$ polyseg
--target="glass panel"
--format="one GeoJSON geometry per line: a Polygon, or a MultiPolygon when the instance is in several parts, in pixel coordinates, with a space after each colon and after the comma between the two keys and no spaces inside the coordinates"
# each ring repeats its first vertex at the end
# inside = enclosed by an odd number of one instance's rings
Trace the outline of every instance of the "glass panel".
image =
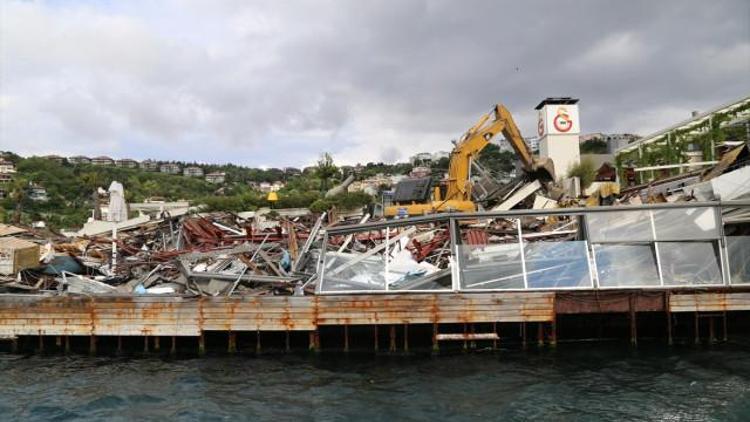
{"type": "Polygon", "coordinates": [[[451,251],[447,223],[442,222],[437,224],[427,224],[416,226],[379,228],[347,235],[329,235],[328,251],[325,256],[323,278],[321,284],[321,292],[377,291],[396,290],[432,290],[451,289],[451,251]]]}
{"type": "Polygon", "coordinates": [[[592,283],[589,270],[585,241],[563,241],[561,242],[533,242],[524,244],[525,261],[529,288],[591,287],[592,283]]]}
{"type": "Polygon", "coordinates": [[[653,234],[650,219],[650,215],[648,211],[619,211],[617,212],[610,212],[590,213],[586,215],[589,239],[592,243],[603,242],[630,242],[653,241],[653,234]]]}
{"type": "Polygon", "coordinates": [[[325,259],[325,270],[323,274],[322,291],[346,291],[369,290],[385,290],[385,262],[382,255],[377,255],[371,256],[356,262],[362,256],[349,253],[327,252],[325,259]]]}
{"type": "Polygon", "coordinates": [[[732,284],[737,284],[750,283],[750,236],[730,236],[725,238],[727,247],[728,255],[729,268],[732,284]]]}
{"type": "Polygon", "coordinates": [[[472,246],[459,246],[459,252],[461,256],[461,288],[469,290],[476,289],[524,289],[523,273],[519,245],[515,243],[498,244],[486,245],[482,247],[472,246]]]}
{"type": "Polygon", "coordinates": [[[653,211],[654,220],[657,240],[696,240],[717,239],[720,234],[714,208],[688,208],[686,209],[660,210],[653,211]]]}
{"type": "Polygon", "coordinates": [[[685,285],[718,284],[723,283],[720,268],[720,257],[717,240],[713,242],[657,242],[658,246],[663,279],[665,285],[685,285]]]}
{"type": "Polygon", "coordinates": [[[653,244],[596,244],[594,248],[596,266],[600,287],[647,286],[656,286],[660,285],[653,244]]]}

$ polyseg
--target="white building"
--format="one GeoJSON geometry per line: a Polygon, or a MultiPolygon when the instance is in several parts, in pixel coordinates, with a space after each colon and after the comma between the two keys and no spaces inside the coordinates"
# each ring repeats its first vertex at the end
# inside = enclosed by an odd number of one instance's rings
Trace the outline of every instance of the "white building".
{"type": "Polygon", "coordinates": [[[127,168],[136,168],[138,167],[138,163],[136,160],[130,159],[120,159],[115,162],[116,167],[127,168]]]}
{"type": "Polygon", "coordinates": [[[158,171],[159,169],[159,164],[157,161],[151,160],[145,160],[141,162],[140,167],[145,170],[148,171],[158,171]]]}
{"type": "Polygon", "coordinates": [[[110,166],[114,165],[114,161],[112,158],[105,156],[99,156],[91,159],[91,164],[97,166],[110,166]]]}
{"type": "Polygon", "coordinates": [[[568,97],[548,98],[544,100],[535,108],[538,112],[537,128],[539,137],[539,156],[552,159],[554,166],[555,177],[558,179],[565,178],[571,168],[580,163],[580,151],[579,144],[580,126],[578,108],[578,99],[568,97]]]}
{"type": "Polygon", "coordinates": [[[14,163],[10,161],[2,159],[0,159],[0,174],[12,174],[16,172],[14,163]]]}
{"type": "Polygon", "coordinates": [[[181,171],[181,167],[179,164],[173,163],[164,163],[159,167],[161,173],[172,174],[179,174],[181,171]]]}
{"type": "Polygon", "coordinates": [[[90,164],[91,163],[91,159],[85,156],[71,156],[73,157],[68,157],[68,162],[74,165],[86,164],[90,164]]]}
{"type": "Polygon", "coordinates": [[[203,177],[204,173],[202,168],[197,166],[188,166],[183,169],[183,175],[189,177],[203,177]]]}
{"type": "Polygon", "coordinates": [[[215,184],[223,184],[225,181],[226,177],[226,173],[222,172],[215,172],[213,173],[209,173],[205,175],[205,180],[210,183],[215,184]]]}
{"type": "Polygon", "coordinates": [[[29,188],[29,192],[28,194],[29,198],[33,201],[40,202],[46,202],[49,198],[47,193],[46,188],[38,185],[33,185],[29,188]]]}

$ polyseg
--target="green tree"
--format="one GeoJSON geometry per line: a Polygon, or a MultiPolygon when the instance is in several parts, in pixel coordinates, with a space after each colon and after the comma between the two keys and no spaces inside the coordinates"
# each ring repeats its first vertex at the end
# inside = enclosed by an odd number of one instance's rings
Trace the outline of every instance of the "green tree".
{"type": "Polygon", "coordinates": [[[320,188],[321,192],[325,192],[328,188],[329,183],[330,179],[338,173],[338,169],[333,162],[332,157],[330,153],[326,152],[321,157],[318,161],[315,171],[315,175],[320,181],[320,188]]]}

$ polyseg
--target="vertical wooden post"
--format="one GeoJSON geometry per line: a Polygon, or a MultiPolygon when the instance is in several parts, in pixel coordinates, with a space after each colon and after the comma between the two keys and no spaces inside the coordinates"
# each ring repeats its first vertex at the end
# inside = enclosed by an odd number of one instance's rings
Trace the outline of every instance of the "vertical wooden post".
{"type": "Polygon", "coordinates": [[[96,335],[90,335],[89,350],[90,355],[96,355],[97,351],[97,340],[96,335]]]}
{"type": "Polygon", "coordinates": [[[631,294],[629,297],[629,310],[630,332],[630,342],[632,346],[637,346],[637,317],[635,307],[635,297],[631,294]]]}
{"type": "Polygon", "coordinates": [[[344,328],[344,352],[349,352],[349,334],[348,325],[345,324],[343,328],[344,328]]]}
{"type": "Polygon", "coordinates": [[[172,336],[171,339],[170,355],[176,355],[176,336],[172,336]]]}
{"type": "MultiPolygon", "coordinates": [[[[495,334],[495,335],[499,337],[499,334],[497,328],[497,322],[493,322],[493,331],[495,334]]],[[[493,350],[497,350],[498,348],[498,339],[493,339],[493,347],[492,345],[493,350]]]]}
{"type": "Polygon", "coordinates": [[[71,350],[70,344],[70,340],[69,336],[66,335],[64,338],[64,350],[66,354],[69,354],[71,350]]]}
{"type": "Polygon", "coordinates": [[[403,326],[403,332],[404,336],[403,343],[404,341],[403,348],[404,352],[407,353],[409,352],[408,332],[408,324],[405,323],[403,326]]]}
{"type": "Polygon", "coordinates": [[[389,328],[389,339],[390,337],[389,352],[391,352],[392,353],[396,351],[396,330],[395,325],[391,325],[389,328]]]}
{"type": "Polygon", "coordinates": [[[439,345],[438,338],[439,326],[437,323],[433,323],[432,345],[432,352],[434,353],[438,353],[439,351],[439,345]]]}
{"type": "Polygon", "coordinates": [[[665,309],[667,328],[667,333],[668,345],[673,346],[672,322],[671,307],[670,303],[671,301],[671,293],[666,291],[664,299],[665,303],[664,305],[665,309]]]}
{"type": "Polygon", "coordinates": [[[256,332],[256,354],[260,354],[261,352],[261,333],[259,329],[257,329],[256,332]]]}
{"type": "Polygon", "coordinates": [[[709,319],[709,343],[712,344],[716,342],[715,333],[714,320],[714,316],[710,316],[709,319]]]}
{"type": "Polygon", "coordinates": [[[43,353],[44,351],[44,336],[41,334],[39,334],[38,337],[38,353],[43,353]]]}
{"type": "Polygon", "coordinates": [[[198,338],[198,354],[201,356],[205,355],[206,351],[205,342],[205,336],[202,330],[198,338]]]}
{"type": "Polygon", "coordinates": [[[62,346],[62,337],[58,335],[57,337],[56,335],[55,344],[56,346],[59,350],[62,346]]]}
{"type": "Polygon", "coordinates": [[[154,342],[154,351],[156,352],[160,352],[160,337],[158,336],[156,336],[153,338],[154,342]]]}
{"type": "Polygon", "coordinates": [[[468,343],[466,339],[468,332],[468,326],[465,322],[463,325],[464,340],[463,343],[463,350],[466,351],[468,350],[468,343]]]}
{"type": "Polygon", "coordinates": [[[723,313],[723,341],[726,342],[728,341],[728,336],[727,317],[727,313],[725,310],[723,313]]]}
{"type": "Polygon", "coordinates": [[[522,321],[521,326],[522,346],[523,350],[527,350],[528,346],[527,339],[527,323],[522,321]]]}
{"type": "Polygon", "coordinates": [[[316,326],[315,330],[309,332],[309,350],[317,352],[321,351],[320,350],[320,340],[318,328],[316,326]]]}
{"type": "Polygon", "coordinates": [[[117,354],[121,354],[123,351],[123,347],[122,336],[117,336],[117,348],[116,352],[117,354]]]}
{"type": "Polygon", "coordinates": [[[695,337],[694,342],[696,345],[700,344],[700,338],[699,319],[699,315],[697,311],[696,311],[694,315],[695,337]]]}
{"type": "Polygon", "coordinates": [[[290,333],[288,329],[287,329],[285,333],[285,352],[288,353],[290,352],[290,333]]]}
{"type": "Polygon", "coordinates": [[[472,335],[472,339],[470,343],[470,348],[472,349],[476,349],[476,342],[473,338],[473,334],[475,334],[475,324],[471,323],[473,324],[470,324],[470,331],[472,335]]]}
{"type": "Polygon", "coordinates": [[[231,354],[233,354],[237,352],[236,338],[236,333],[235,333],[231,331],[228,334],[228,343],[227,352],[231,354]]]}
{"type": "Polygon", "coordinates": [[[557,330],[556,315],[555,315],[550,323],[550,331],[549,342],[550,346],[554,348],[555,347],[557,346],[557,330]]]}
{"type": "Polygon", "coordinates": [[[379,347],[379,332],[378,325],[374,325],[374,331],[373,329],[374,337],[374,350],[377,354],[379,347]]]}
{"type": "Polygon", "coordinates": [[[537,326],[537,343],[538,347],[543,347],[544,345],[544,334],[543,329],[544,331],[543,323],[538,321],[537,326]]]}
{"type": "Polygon", "coordinates": [[[17,353],[18,351],[18,339],[19,338],[15,337],[12,339],[11,346],[11,352],[13,353],[17,353]]]}
{"type": "Polygon", "coordinates": [[[145,335],[143,336],[144,340],[144,353],[149,353],[149,336],[145,335]]]}

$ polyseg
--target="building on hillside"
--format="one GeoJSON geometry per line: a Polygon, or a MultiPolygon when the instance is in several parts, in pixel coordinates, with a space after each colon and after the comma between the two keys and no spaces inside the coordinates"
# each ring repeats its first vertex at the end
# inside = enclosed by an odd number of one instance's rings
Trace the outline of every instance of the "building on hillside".
{"type": "Polygon", "coordinates": [[[160,164],[157,161],[148,159],[143,161],[140,164],[141,169],[148,171],[159,171],[160,164]]]}
{"type": "Polygon", "coordinates": [[[222,172],[212,172],[214,173],[209,173],[205,175],[205,180],[210,183],[215,184],[221,184],[225,183],[226,177],[226,173],[222,172]]]}
{"type": "Polygon", "coordinates": [[[159,168],[161,173],[170,174],[180,174],[182,169],[180,165],[176,163],[162,163],[159,168]]]}
{"type": "Polygon", "coordinates": [[[4,159],[0,159],[0,174],[12,174],[16,172],[15,165],[12,161],[6,160],[4,159]]]}
{"type": "Polygon", "coordinates": [[[9,173],[0,173],[0,183],[9,183],[13,181],[13,175],[9,173]]]}
{"type": "Polygon", "coordinates": [[[271,192],[272,186],[272,184],[264,181],[257,184],[257,189],[262,192],[265,193],[271,192]]]}
{"type": "Polygon", "coordinates": [[[29,188],[28,192],[28,196],[30,200],[37,202],[45,202],[49,200],[48,194],[46,188],[40,185],[32,184],[29,188]]]}
{"type": "Polygon", "coordinates": [[[0,199],[4,199],[8,197],[8,192],[5,188],[1,187],[0,188],[0,199]]]}
{"type": "Polygon", "coordinates": [[[68,159],[67,159],[70,164],[77,165],[91,164],[91,159],[85,156],[82,156],[78,155],[80,156],[76,156],[68,157],[68,159]]]}
{"type": "Polygon", "coordinates": [[[59,164],[64,164],[65,159],[62,157],[58,155],[47,155],[42,157],[42,158],[50,161],[53,161],[59,164]]]}
{"type": "Polygon", "coordinates": [[[187,177],[203,177],[204,173],[202,168],[198,166],[188,166],[183,169],[183,175],[187,177]]]}
{"type": "Polygon", "coordinates": [[[91,164],[97,166],[110,166],[114,165],[114,161],[112,158],[105,156],[99,156],[97,157],[91,158],[91,164]]]}
{"type": "Polygon", "coordinates": [[[413,167],[409,174],[410,177],[415,178],[421,178],[430,176],[432,173],[431,168],[426,166],[415,166],[417,167],[413,167]]]}
{"type": "Polygon", "coordinates": [[[130,159],[120,159],[115,162],[115,163],[117,167],[126,168],[137,168],[139,164],[136,160],[130,159]]]}
{"type": "Polygon", "coordinates": [[[276,181],[272,183],[271,187],[271,191],[276,192],[284,188],[286,185],[284,182],[280,181],[276,181]]]}

